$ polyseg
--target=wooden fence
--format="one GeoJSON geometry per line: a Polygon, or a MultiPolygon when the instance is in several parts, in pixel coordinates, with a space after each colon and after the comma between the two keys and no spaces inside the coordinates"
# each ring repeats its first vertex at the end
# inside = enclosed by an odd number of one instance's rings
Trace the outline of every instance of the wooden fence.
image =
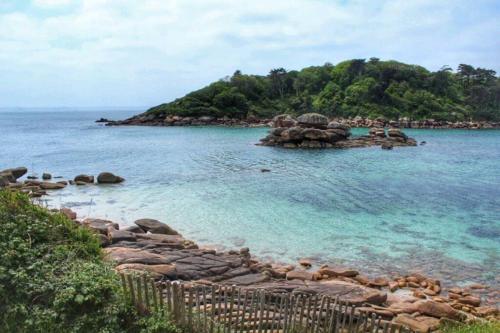
{"type": "Polygon", "coordinates": [[[332,333],[348,332],[411,333],[414,332],[399,325],[383,320],[372,313],[356,311],[356,307],[336,298],[315,295],[283,293],[274,293],[260,289],[244,289],[233,286],[211,285],[212,286],[185,284],[174,282],[157,283],[145,276],[121,274],[124,293],[142,314],[147,315],[156,310],[166,315],[186,333],[236,333],[240,332],[253,333],[332,333]]]}

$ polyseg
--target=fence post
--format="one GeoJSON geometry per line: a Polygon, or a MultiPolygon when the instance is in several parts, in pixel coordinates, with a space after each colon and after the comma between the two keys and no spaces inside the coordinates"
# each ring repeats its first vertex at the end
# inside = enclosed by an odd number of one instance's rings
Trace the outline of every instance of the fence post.
{"type": "Polygon", "coordinates": [[[211,311],[210,330],[211,333],[215,332],[214,331],[215,310],[216,303],[215,298],[215,288],[212,284],[212,288],[211,305],[212,303],[211,311]]]}
{"type": "Polygon", "coordinates": [[[131,275],[127,275],[127,280],[129,287],[131,298],[131,300],[134,306],[137,306],[136,301],[135,293],[134,288],[132,277],[131,275]]]}

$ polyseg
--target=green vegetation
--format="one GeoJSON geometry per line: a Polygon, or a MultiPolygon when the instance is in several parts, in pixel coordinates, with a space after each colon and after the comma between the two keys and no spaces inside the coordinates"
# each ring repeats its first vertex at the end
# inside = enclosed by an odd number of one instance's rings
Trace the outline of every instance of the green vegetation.
{"type": "Polygon", "coordinates": [[[383,117],[387,119],[395,119],[406,117],[412,120],[430,119],[454,121],[469,120],[485,120],[496,121],[500,120],[500,80],[494,71],[461,64],[455,73],[447,66],[434,73],[420,66],[406,64],[395,61],[380,61],[377,57],[369,60],[357,59],[342,62],[334,66],[328,63],[322,66],[309,67],[298,71],[287,71],[282,68],[271,70],[267,76],[245,75],[237,71],[230,77],[213,83],[206,87],[188,94],[170,103],[160,105],[152,108],[148,112],[159,116],[174,115],[195,117],[204,116],[243,118],[251,116],[266,118],[282,113],[296,115],[308,112],[317,112],[333,117],[350,117],[359,116],[367,118],[383,117]]]}
{"type": "Polygon", "coordinates": [[[102,261],[98,240],[91,232],[78,226],[61,214],[51,212],[30,202],[26,195],[6,190],[0,190],[0,300],[0,332],[152,332],[176,332],[176,328],[164,318],[154,314],[149,317],[140,317],[132,306],[122,295],[119,278],[109,266],[102,261]]]}
{"type": "Polygon", "coordinates": [[[500,332],[500,323],[496,322],[489,322],[485,323],[477,323],[461,325],[448,325],[441,328],[441,333],[495,333],[500,332]]]}

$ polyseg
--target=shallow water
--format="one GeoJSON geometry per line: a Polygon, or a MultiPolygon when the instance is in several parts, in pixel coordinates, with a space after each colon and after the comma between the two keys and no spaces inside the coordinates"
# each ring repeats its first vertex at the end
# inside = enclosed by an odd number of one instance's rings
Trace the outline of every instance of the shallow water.
{"type": "MultiPolygon", "coordinates": [[[[293,262],[300,257],[310,257],[322,262],[333,262],[354,265],[367,274],[421,270],[437,277],[460,283],[480,281],[498,285],[500,237],[500,130],[469,131],[455,130],[408,130],[404,131],[419,141],[428,141],[425,146],[402,148],[386,151],[376,148],[304,151],[254,146],[268,129],[246,129],[207,127],[106,127],[92,122],[99,117],[122,119],[138,111],[92,111],[36,112],[5,110],[0,113],[0,169],[23,165],[41,175],[43,171],[69,178],[81,173],[96,174],[102,171],[110,171],[125,177],[128,181],[119,185],[78,187],[70,186],[47,197],[49,206],[69,206],[83,216],[110,218],[126,226],[138,218],[149,217],[162,220],[200,244],[237,248],[248,245],[254,255],[282,262],[293,262]],[[262,168],[271,169],[269,173],[261,173],[262,168]]],[[[362,129],[355,129],[354,134],[367,133],[362,129]]]]}

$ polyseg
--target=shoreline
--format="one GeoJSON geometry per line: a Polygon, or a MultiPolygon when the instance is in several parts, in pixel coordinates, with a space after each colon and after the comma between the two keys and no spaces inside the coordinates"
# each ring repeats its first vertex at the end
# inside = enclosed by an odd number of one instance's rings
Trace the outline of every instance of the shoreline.
{"type": "MultiPolygon", "coordinates": [[[[260,119],[255,117],[250,117],[245,119],[229,118],[228,117],[218,118],[208,116],[196,117],[189,117],[171,116],[159,115],[161,116],[140,114],[124,120],[110,120],[103,118],[94,121],[97,123],[103,123],[107,126],[172,126],[176,127],[203,126],[242,127],[258,128],[259,127],[272,127],[273,118],[260,119]]],[[[458,121],[454,122],[446,121],[437,121],[433,119],[429,119],[414,121],[405,118],[398,120],[372,119],[359,117],[351,118],[345,118],[331,117],[328,121],[334,121],[352,128],[381,128],[390,127],[410,129],[468,129],[472,130],[485,129],[500,129],[500,122],[482,121],[458,121]]]]}
{"type": "Polygon", "coordinates": [[[361,311],[372,312],[396,323],[404,323],[410,326],[418,324],[413,322],[406,322],[407,315],[424,316],[431,331],[438,321],[451,320],[465,321],[475,317],[498,320],[499,299],[490,299],[488,295],[498,295],[500,291],[486,285],[472,283],[464,287],[446,286],[445,282],[430,277],[418,272],[390,276],[368,277],[356,269],[346,266],[324,264],[315,269],[313,261],[306,258],[300,259],[296,265],[288,265],[265,261],[251,255],[250,249],[246,247],[236,250],[219,251],[205,247],[185,238],[166,224],[154,219],[137,219],[134,225],[122,229],[112,221],[92,218],[77,220],[75,214],[68,209],[61,211],[80,225],[94,230],[100,237],[106,259],[115,265],[115,270],[120,273],[147,273],[159,281],[181,281],[189,286],[204,285],[229,285],[243,288],[244,290],[263,289],[270,292],[305,293],[313,295],[317,294],[335,297],[354,305],[361,311]]]}

